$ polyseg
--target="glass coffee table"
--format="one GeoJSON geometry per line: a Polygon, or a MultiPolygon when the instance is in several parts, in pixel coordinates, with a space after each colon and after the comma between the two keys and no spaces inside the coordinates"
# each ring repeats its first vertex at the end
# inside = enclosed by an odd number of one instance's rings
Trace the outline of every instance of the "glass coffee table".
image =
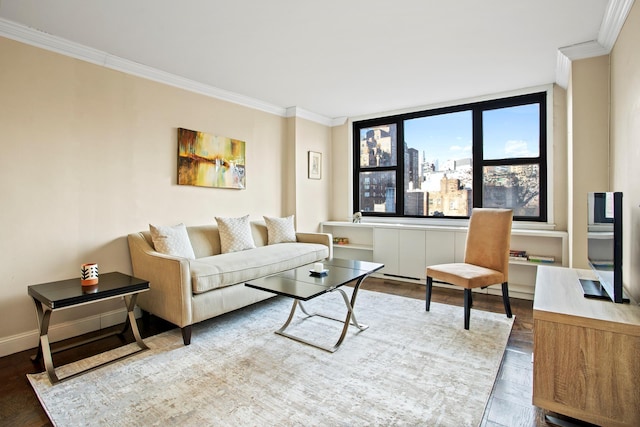
{"type": "Polygon", "coordinates": [[[364,261],[350,260],[333,258],[323,262],[326,271],[322,275],[312,272],[314,264],[310,264],[270,276],[246,282],[245,286],[292,298],[293,302],[288,319],[276,333],[294,340],[331,352],[335,352],[343,342],[350,324],[363,331],[369,326],[358,323],[355,316],[354,308],[358,291],[364,279],[374,272],[384,267],[384,264],[364,261]],[[294,316],[298,306],[307,317],[317,316],[344,323],[341,335],[333,347],[324,346],[286,332],[294,316]],[[342,295],[347,311],[345,321],[325,314],[307,312],[302,302],[315,298],[323,294],[337,291],[342,295]],[[356,280],[351,298],[339,287],[356,280]]]}
{"type": "Polygon", "coordinates": [[[45,367],[52,384],[74,377],[80,374],[148,349],[142,339],[137,326],[134,311],[138,294],[149,290],[149,282],[118,272],[100,274],[98,284],[90,286],[82,286],[79,278],[46,283],[28,286],[28,293],[33,299],[36,309],[40,331],[40,341],[37,354],[31,358],[36,361],[43,357],[45,367]],[[127,316],[124,327],[121,331],[104,334],[70,345],[51,349],[48,334],[50,319],[53,312],[90,303],[107,300],[113,298],[123,298],[127,309],[127,316]],[[136,351],[106,362],[99,365],[63,378],[58,377],[52,359],[52,354],[95,341],[110,336],[123,334],[130,326],[139,349],[136,351]]]}

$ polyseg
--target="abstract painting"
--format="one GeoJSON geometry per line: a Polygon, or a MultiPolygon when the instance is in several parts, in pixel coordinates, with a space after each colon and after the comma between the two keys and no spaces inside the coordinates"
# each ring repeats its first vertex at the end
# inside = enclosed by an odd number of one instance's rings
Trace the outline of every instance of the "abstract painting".
{"type": "Polygon", "coordinates": [[[240,189],[245,189],[245,142],[240,140],[217,136],[202,132],[178,128],[178,184],[208,187],[240,189]]]}

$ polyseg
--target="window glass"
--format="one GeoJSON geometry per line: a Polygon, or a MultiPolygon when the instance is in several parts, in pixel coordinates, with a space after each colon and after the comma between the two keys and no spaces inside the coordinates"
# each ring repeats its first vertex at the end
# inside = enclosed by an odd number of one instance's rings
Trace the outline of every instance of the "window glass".
{"type": "Polygon", "coordinates": [[[483,111],[483,159],[500,159],[530,157],[538,157],[540,153],[540,113],[539,103],[483,111]]]}
{"type": "Polygon", "coordinates": [[[396,182],[395,171],[385,171],[381,172],[361,172],[359,176],[359,184],[360,192],[359,207],[361,212],[396,213],[396,182]]]}
{"type": "Polygon", "coordinates": [[[364,128],[360,130],[360,167],[372,167],[397,166],[397,133],[395,124],[364,128]]]}
{"type": "Polygon", "coordinates": [[[472,145],[472,112],[468,110],[458,112],[434,115],[404,120],[405,160],[405,214],[421,216],[468,216],[472,207],[473,166],[472,145]]]}
{"type": "Polygon", "coordinates": [[[540,213],[540,180],[538,164],[522,164],[507,166],[488,166],[483,168],[483,197],[482,206],[494,208],[512,208],[515,216],[537,217],[540,213]]]}

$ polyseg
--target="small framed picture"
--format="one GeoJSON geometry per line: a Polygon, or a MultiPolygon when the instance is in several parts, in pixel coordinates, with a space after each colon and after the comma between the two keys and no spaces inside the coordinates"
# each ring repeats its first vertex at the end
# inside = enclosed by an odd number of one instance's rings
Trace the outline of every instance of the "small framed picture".
{"type": "Polygon", "coordinates": [[[308,151],[308,179],[321,179],[322,161],[322,154],[318,152],[308,151]]]}

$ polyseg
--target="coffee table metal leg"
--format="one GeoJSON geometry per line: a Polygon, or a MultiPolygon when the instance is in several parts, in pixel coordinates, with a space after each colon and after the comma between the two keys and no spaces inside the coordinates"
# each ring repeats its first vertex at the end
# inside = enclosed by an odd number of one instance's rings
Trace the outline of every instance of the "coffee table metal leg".
{"type": "Polygon", "coordinates": [[[354,325],[360,330],[366,330],[369,326],[357,322],[354,311],[354,306],[356,299],[358,290],[362,282],[368,276],[364,276],[357,281],[350,301],[348,295],[342,289],[338,288],[332,289],[332,291],[338,291],[342,296],[347,310],[347,314],[345,320],[340,319],[320,313],[309,313],[305,308],[301,301],[294,299],[290,313],[288,318],[283,325],[276,333],[283,336],[332,353],[336,351],[343,342],[350,325],[354,325]],[[340,336],[336,344],[330,347],[321,345],[291,334],[285,332],[292,320],[299,305],[301,309],[308,317],[318,316],[343,323],[343,328],[340,336]]]}
{"type": "MultiPolygon", "coordinates": [[[[290,312],[288,319],[286,321],[282,326],[276,333],[287,336],[282,331],[286,330],[294,316],[297,307],[299,303],[297,299],[293,299],[293,303],[290,312]]],[[[310,315],[304,309],[303,307],[303,312],[304,310],[305,314],[310,315]]]]}

